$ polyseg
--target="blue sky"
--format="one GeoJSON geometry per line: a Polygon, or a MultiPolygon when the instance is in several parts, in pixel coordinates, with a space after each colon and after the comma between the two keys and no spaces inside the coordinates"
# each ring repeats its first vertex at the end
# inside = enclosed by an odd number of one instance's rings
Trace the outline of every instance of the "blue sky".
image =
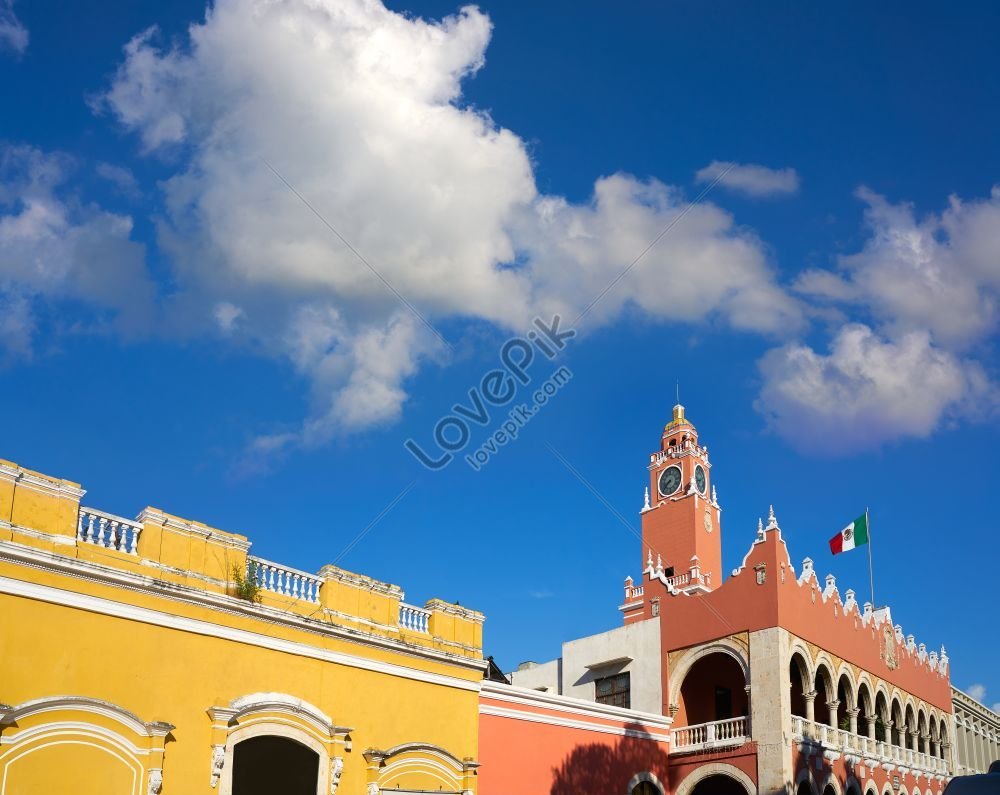
{"type": "MultiPolygon", "coordinates": [[[[996,350],[1000,261],[999,14],[990,4],[845,6],[642,3],[610,16],[604,3],[501,3],[463,11],[445,4],[220,0],[206,22],[204,2],[67,4],[0,1],[0,409],[6,418],[0,456],[86,485],[86,504],[129,516],[148,504],[249,535],[259,555],[313,571],[328,561],[402,585],[412,603],[437,595],[486,612],[486,647],[504,666],[557,655],[560,641],[617,625],[622,579],[640,573],[638,539],[561,461],[565,460],[636,529],[647,460],[673,404],[675,382],[711,453],[722,508],[726,569],[739,563],[771,502],[797,564],[806,554],[864,597],[868,580],[864,553],[829,558],[827,538],[870,505],[877,597],[928,648],[948,647],[957,686],[982,685],[987,703],[1000,702],[995,632],[997,383],[996,350]],[[424,469],[403,448],[408,438],[430,449],[435,423],[497,364],[503,341],[558,313],[579,332],[556,362],[535,358],[532,385],[564,365],[574,376],[480,472],[458,459],[437,472],[424,469]],[[345,555],[344,550],[402,491],[406,493],[345,555]],[[616,283],[615,279],[665,229],[669,231],[616,283]]],[[[476,426],[466,454],[489,435],[476,426]]]]}

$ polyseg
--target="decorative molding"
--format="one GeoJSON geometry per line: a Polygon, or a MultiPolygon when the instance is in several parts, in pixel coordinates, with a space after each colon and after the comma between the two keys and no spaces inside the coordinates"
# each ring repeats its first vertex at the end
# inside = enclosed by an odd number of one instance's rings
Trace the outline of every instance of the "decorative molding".
{"type": "Polygon", "coordinates": [[[330,788],[330,795],[336,795],[337,790],[344,767],[344,759],[338,756],[333,759],[331,763],[330,788]]]}
{"type": "MultiPolygon", "coordinates": [[[[393,663],[382,662],[264,634],[84,594],[0,576],[0,592],[116,617],[268,649],[403,678],[476,692],[480,690],[480,682],[420,670],[393,663]]],[[[447,662],[460,663],[463,659],[466,666],[478,670],[486,668],[484,661],[461,658],[454,659],[447,655],[447,662]]],[[[436,654],[421,654],[419,650],[409,648],[399,653],[434,659],[436,654]]],[[[395,643],[388,641],[383,645],[395,651],[395,643]]],[[[335,636],[340,633],[329,632],[335,636]]]]}
{"type": "MultiPolygon", "coordinates": [[[[242,617],[249,616],[267,623],[288,626],[314,634],[337,638],[354,644],[374,646],[410,657],[432,660],[484,672],[488,664],[483,660],[421,646],[357,629],[321,621],[270,606],[252,604],[235,597],[162,581],[148,575],[137,574],[103,565],[31,548],[0,539],[0,560],[6,559],[29,567],[42,569],[134,592],[151,593],[168,600],[242,617]]],[[[388,631],[397,631],[397,627],[371,623],[359,617],[346,616],[352,620],[388,631]]],[[[60,589],[50,588],[55,593],[70,593],[60,589]]]]}

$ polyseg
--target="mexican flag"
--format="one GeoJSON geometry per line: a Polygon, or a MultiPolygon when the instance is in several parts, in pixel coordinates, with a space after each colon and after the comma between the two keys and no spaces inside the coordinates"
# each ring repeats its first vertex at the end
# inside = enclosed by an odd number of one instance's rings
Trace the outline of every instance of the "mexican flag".
{"type": "Polygon", "coordinates": [[[852,522],[829,541],[831,552],[835,555],[868,543],[869,542],[867,512],[852,522]]]}

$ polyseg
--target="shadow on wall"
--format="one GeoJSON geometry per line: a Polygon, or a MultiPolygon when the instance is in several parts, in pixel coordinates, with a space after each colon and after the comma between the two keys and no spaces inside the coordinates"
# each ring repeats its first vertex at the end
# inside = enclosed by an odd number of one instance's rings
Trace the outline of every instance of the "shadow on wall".
{"type": "Polygon", "coordinates": [[[554,771],[553,782],[550,795],[608,795],[612,793],[625,793],[629,783],[638,773],[650,772],[662,781],[667,781],[668,765],[668,754],[640,725],[630,724],[625,728],[636,735],[624,737],[614,745],[596,744],[581,745],[573,750],[554,771]]]}

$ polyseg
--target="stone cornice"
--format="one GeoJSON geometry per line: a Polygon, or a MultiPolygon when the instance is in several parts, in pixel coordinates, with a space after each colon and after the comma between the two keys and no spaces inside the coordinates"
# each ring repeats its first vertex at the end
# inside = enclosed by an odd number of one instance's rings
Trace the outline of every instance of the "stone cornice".
{"type": "MultiPolygon", "coordinates": [[[[0,559],[72,577],[134,592],[146,593],[184,604],[213,610],[222,615],[250,617],[271,624],[295,628],[309,633],[387,650],[410,657],[438,662],[484,672],[487,661],[425,647],[354,628],[329,623],[265,605],[250,603],[232,596],[204,591],[184,585],[166,582],[151,576],[129,572],[103,565],[19,545],[15,542],[0,541],[0,559]]],[[[397,627],[384,626],[385,631],[398,631],[397,627]]],[[[228,626],[220,621],[214,621],[220,626],[228,626]]]]}

